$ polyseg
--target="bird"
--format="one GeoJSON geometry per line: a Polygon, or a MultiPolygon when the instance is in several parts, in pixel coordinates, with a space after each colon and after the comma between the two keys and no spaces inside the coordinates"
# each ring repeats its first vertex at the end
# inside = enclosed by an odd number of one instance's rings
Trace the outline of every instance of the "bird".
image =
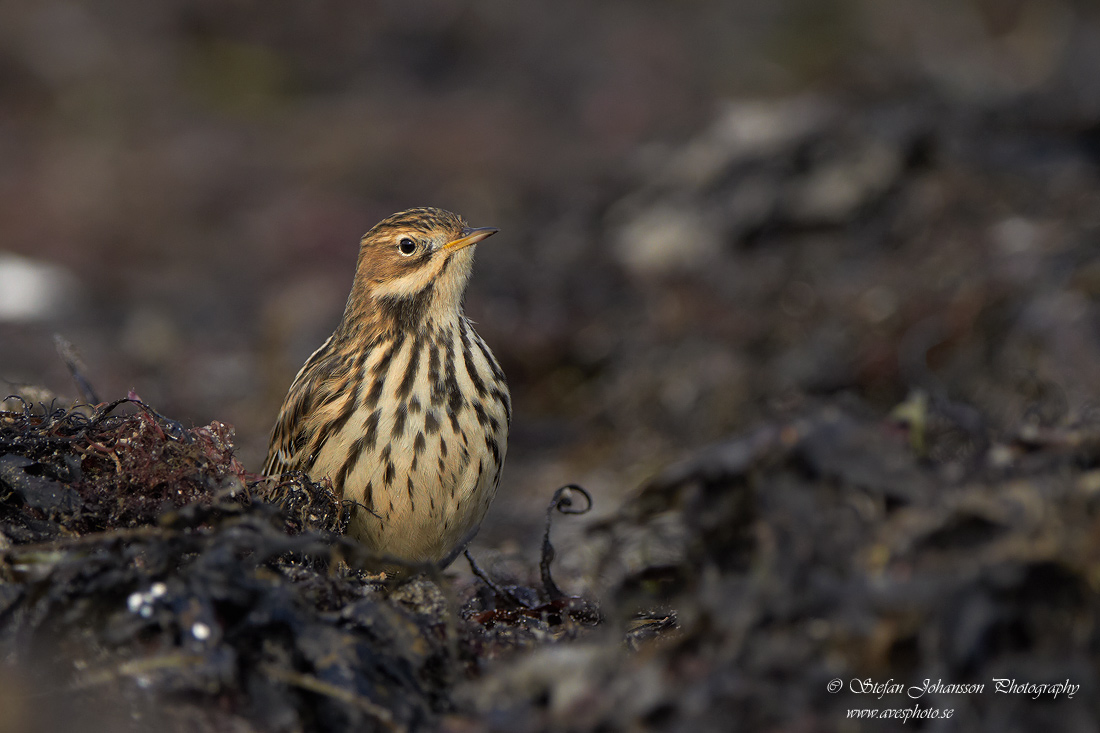
{"type": "Polygon", "coordinates": [[[474,537],[496,493],[506,453],[513,406],[503,370],[462,309],[477,244],[499,231],[491,227],[471,228],[461,216],[438,208],[420,207],[393,214],[370,229],[360,241],[354,278],[343,316],[332,335],[307,359],[290,386],[272,431],[263,473],[269,477],[300,471],[316,482],[327,478],[338,499],[349,500],[352,508],[347,533],[375,553],[406,564],[445,567],[464,551],[474,537]]]}

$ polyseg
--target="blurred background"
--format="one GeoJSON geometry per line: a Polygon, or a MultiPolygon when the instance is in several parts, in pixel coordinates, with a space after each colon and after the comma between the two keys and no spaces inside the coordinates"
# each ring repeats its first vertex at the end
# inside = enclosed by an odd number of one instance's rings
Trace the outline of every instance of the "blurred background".
{"type": "Polygon", "coordinates": [[[1100,391],[1100,262],[1096,255],[1100,220],[1100,8],[1083,0],[688,0],[673,2],[485,0],[416,2],[179,2],[6,0],[0,23],[0,378],[7,393],[37,384],[64,396],[77,393],[52,341],[59,332],[77,348],[102,400],[135,392],[160,411],[187,423],[230,422],[245,466],[258,471],[277,409],[296,370],[340,319],[361,233],[393,211],[420,205],[441,206],[503,232],[480,250],[466,310],[502,362],[513,389],[515,416],[501,493],[479,541],[526,551],[552,489],[568,481],[586,485],[602,514],[658,468],[700,446],[819,399],[850,393],[886,412],[917,387],[980,410],[994,429],[1020,420],[1073,421],[1089,414],[1100,391]]]}

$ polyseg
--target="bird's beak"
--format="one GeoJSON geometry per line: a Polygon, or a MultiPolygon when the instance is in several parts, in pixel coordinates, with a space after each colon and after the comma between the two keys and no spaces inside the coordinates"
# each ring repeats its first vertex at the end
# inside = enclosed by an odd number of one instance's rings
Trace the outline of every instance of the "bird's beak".
{"type": "Polygon", "coordinates": [[[498,232],[498,228],[486,227],[480,228],[466,228],[462,229],[460,238],[449,242],[441,248],[445,250],[458,250],[477,243],[498,232]]]}

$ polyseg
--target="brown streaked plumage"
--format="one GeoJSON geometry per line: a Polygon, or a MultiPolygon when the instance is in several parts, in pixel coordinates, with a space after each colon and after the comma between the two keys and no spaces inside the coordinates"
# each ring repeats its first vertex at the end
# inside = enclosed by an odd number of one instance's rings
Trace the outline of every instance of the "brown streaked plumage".
{"type": "Polygon", "coordinates": [[[375,551],[409,562],[447,564],[466,546],[477,530],[495,494],[505,456],[512,407],[503,371],[462,311],[462,298],[471,269],[475,244],[498,230],[488,228],[470,229],[460,216],[436,208],[417,208],[392,215],[375,226],[362,239],[352,288],[342,320],[331,337],[307,360],[290,387],[273,430],[264,472],[267,476],[300,469],[315,480],[328,477],[338,495],[358,502],[348,532],[375,551]]]}

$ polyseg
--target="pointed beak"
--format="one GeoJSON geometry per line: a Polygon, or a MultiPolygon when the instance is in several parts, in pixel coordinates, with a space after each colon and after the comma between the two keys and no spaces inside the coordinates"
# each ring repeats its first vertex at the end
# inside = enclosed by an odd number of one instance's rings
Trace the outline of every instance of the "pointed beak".
{"type": "Polygon", "coordinates": [[[443,245],[442,249],[455,251],[477,243],[498,232],[498,228],[486,227],[480,228],[466,228],[462,229],[460,238],[443,245]]]}

